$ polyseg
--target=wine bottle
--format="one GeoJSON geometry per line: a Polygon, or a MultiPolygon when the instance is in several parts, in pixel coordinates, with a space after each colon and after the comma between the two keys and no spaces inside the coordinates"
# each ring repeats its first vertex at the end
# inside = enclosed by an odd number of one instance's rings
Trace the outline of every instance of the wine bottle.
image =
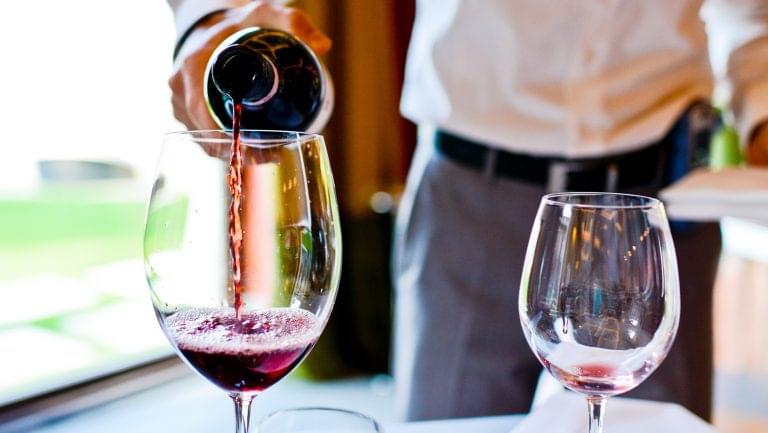
{"type": "Polygon", "coordinates": [[[212,116],[220,127],[227,129],[232,128],[235,103],[241,103],[240,129],[251,129],[320,132],[329,118],[333,105],[333,88],[327,71],[307,45],[293,35],[280,30],[253,27],[242,30],[227,38],[213,53],[207,67],[204,86],[206,102],[212,116]]]}

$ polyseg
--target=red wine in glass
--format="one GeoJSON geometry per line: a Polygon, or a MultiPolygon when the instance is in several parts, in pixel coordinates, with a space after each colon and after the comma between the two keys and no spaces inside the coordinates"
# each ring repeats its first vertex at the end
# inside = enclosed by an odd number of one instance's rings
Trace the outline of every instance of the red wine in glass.
{"type": "Polygon", "coordinates": [[[165,321],[166,333],[174,343],[182,357],[195,370],[213,383],[228,392],[258,393],[273,385],[295,368],[308,353],[317,341],[321,328],[315,315],[305,310],[288,308],[276,308],[244,312],[238,319],[231,308],[199,309],[185,310],[169,316],[165,321]]]}

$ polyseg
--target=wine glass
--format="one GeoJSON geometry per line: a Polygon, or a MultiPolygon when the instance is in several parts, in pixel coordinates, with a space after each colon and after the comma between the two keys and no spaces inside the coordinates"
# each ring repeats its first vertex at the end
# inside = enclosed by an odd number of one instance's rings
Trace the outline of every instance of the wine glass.
{"type": "Polygon", "coordinates": [[[378,422],[370,416],[349,410],[319,407],[309,407],[305,408],[286,409],[277,411],[266,416],[259,422],[258,429],[259,433],[371,433],[381,433],[381,428],[378,422]]]}
{"type": "Polygon", "coordinates": [[[672,344],[678,327],[680,306],[677,263],[669,226],[662,203],[656,199],[635,195],[600,193],[562,193],[543,196],[533,227],[527,250],[519,294],[519,312],[525,336],[536,357],[553,376],[569,389],[587,395],[590,433],[602,432],[603,408],[608,397],[631,390],[649,376],[664,359],[672,344]]]}
{"type": "Polygon", "coordinates": [[[322,136],[292,132],[244,130],[234,139],[232,132],[211,130],[166,134],[147,212],[144,243],[145,267],[156,317],[180,357],[195,371],[227,393],[235,401],[237,433],[247,433],[251,399],[284,377],[304,359],[319,337],[331,313],[339,280],[341,244],[337,205],[330,167],[322,136]],[[233,154],[239,154],[237,166],[230,164],[233,154]]]}

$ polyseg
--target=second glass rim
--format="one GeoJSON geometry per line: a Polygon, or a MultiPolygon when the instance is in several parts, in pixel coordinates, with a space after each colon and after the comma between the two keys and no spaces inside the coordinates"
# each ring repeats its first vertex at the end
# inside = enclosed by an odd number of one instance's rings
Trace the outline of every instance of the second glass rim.
{"type": "Polygon", "coordinates": [[[663,202],[656,198],[638,194],[611,192],[587,191],[589,192],[560,192],[547,194],[542,197],[542,204],[565,207],[569,207],[591,209],[650,209],[663,208],[663,202]],[[608,196],[615,197],[625,197],[638,200],[641,202],[624,204],[614,203],[610,204],[592,203],[573,203],[557,200],[562,197],[579,197],[577,196],[586,197],[608,196]]]}
{"type": "Polygon", "coordinates": [[[259,424],[262,424],[271,419],[282,414],[300,412],[319,412],[338,413],[355,416],[355,417],[369,421],[379,430],[381,429],[380,423],[374,418],[367,414],[350,409],[329,407],[325,406],[307,406],[305,407],[283,408],[271,412],[265,415],[259,420],[259,424]]]}

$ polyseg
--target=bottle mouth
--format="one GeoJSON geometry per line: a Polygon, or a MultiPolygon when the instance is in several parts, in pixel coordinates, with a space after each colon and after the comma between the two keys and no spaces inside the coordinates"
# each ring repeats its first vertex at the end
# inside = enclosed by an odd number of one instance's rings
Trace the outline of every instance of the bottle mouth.
{"type": "Polygon", "coordinates": [[[212,66],[211,75],[214,84],[220,92],[237,101],[250,105],[259,105],[270,99],[277,91],[277,71],[275,65],[265,56],[240,44],[233,44],[222,50],[218,55],[212,66]]]}
{"type": "Polygon", "coordinates": [[[279,86],[279,80],[275,78],[279,75],[276,67],[272,61],[264,56],[260,54],[265,60],[271,69],[272,85],[268,93],[260,99],[254,101],[249,94],[242,101],[243,105],[250,106],[257,106],[267,102],[277,93],[279,86]]]}

